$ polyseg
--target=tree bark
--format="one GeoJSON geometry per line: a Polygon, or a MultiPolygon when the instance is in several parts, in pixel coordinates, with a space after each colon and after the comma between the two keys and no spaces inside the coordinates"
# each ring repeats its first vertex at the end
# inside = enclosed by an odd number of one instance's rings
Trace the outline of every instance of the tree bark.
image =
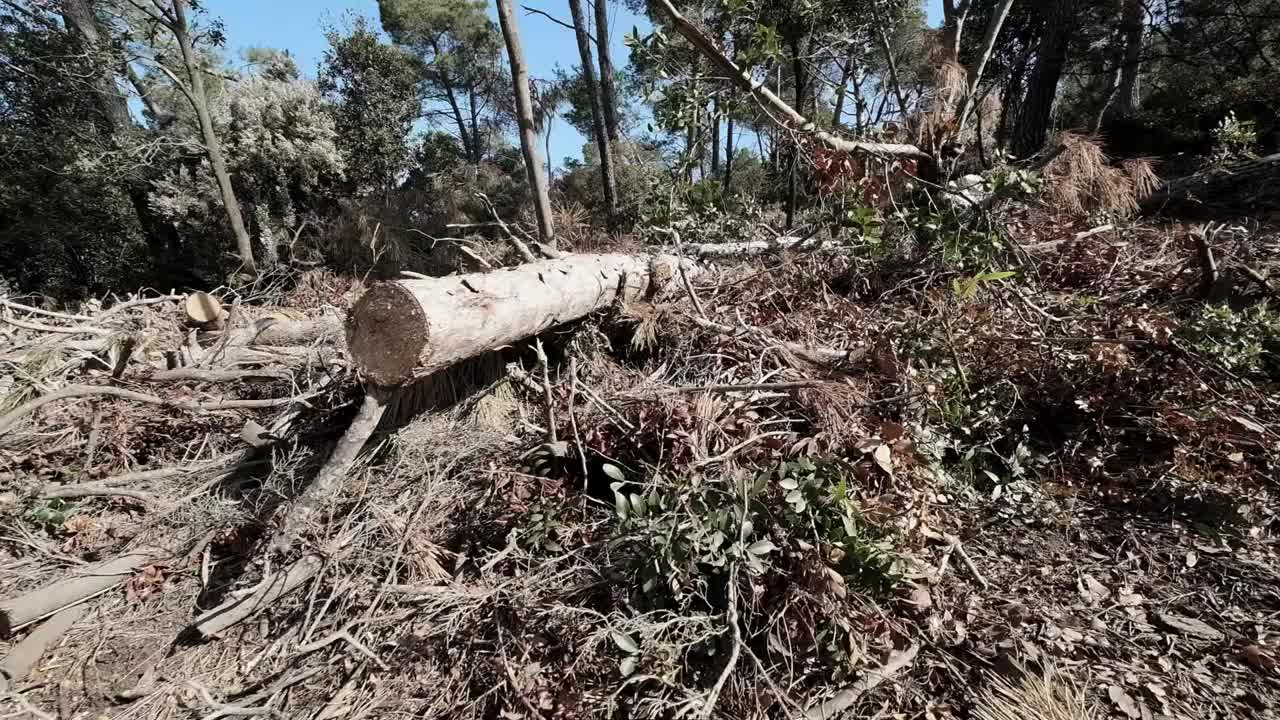
{"type": "Polygon", "coordinates": [[[236,240],[237,250],[241,260],[241,270],[250,274],[256,274],[257,270],[253,254],[251,239],[244,222],[209,111],[202,70],[196,57],[186,17],[186,0],[172,0],[173,22],[170,28],[178,42],[190,83],[189,98],[197,116],[208,159],[217,182],[223,205],[236,240]]]}
{"type": "MultiPolygon", "coordinates": [[[[402,280],[373,286],[357,302],[347,320],[347,336],[350,355],[369,381],[379,386],[398,386],[466,359],[534,335],[620,302],[651,296],[667,288],[678,275],[679,260],[673,256],[606,254],[602,255],[576,255],[490,272],[438,278],[402,280]]],[[[686,266],[686,274],[695,268],[686,266]]]]}
{"type": "Polygon", "coordinates": [[[958,117],[959,122],[957,135],[962,134],[977,96],[977,91],[987,64],[993,52],[998,36],[1012,5],[1015,0],[1002,0],[989,22],[983,38],[982,47],[977,62],[970,72],[965,98],[958,117]]]}
{"type": "Polygon", "coordinates": [[[617,96],[614,67],[611,58],[607,0],[594,0],[597,54],[599,59],[600,84],[605,126],[612,145],[621,139],[620,130],[620,123],[617,110],[617,96]]]}
{"type": "Polygon", "coordinates": [[[605,123],[601,87],[597,80],[588,35],[586,18],[582,6],[582,0],[569,0],[569,4],[578,47],[583,76],[590,94],[593,129],[600,157],[601,178],[610,225],[616,221],[617,211],[616,188],[611,144],[605,123]]]}
{"type": "Polygon", "coordinates": [[[904,144],[865,142],[845,140],[822,130],[761,83],[757,83],[752,76],[723,54],[706,35],[684,18],[669,0],[657,0],[671,21],[676,30],[741,88],[749,92],[761,102],[782,116],[784,124],[811,136],[831,149],[843,152],[858,152],[889,156],[904,156],[929,159],[929,155],[914,145],[904,144]]]}
{"type": "Polygon", "coordinates": [[[547,184],[537,146],[538,140],[530,91],[529,77],[511,0],[497,0],[498,11],[501,29],[507,48],[511,67],[521,144],[527,175],[534,198],[538,224],[539,240],[554,247],[555,243],[553,223],[547,184]]]}
{"type": "Polygon", "coordinates": [[[1138,112],[1141,104],[1140,75],[1142,66],[1141,57],[1145,31],[1143,0],[1124,0],[1124,10],[1122,20],[1122,30],[1124,37],[1124,53],[1120,71],[1120,78],[1116,97],[1115,112],[1122,117],[1132,116],[1138,112]]]}
{"type": "Polygon", "coordinates": [[[1076,10],[1076,0],[1042,0],[1042,10],[1045,19],[1035,66],[1015,124],[1012,150],[1015,156],[1023,158],[1033,155],[1041,149],[1047,138],[1059,82],[1065,67],[1076,10]]]}

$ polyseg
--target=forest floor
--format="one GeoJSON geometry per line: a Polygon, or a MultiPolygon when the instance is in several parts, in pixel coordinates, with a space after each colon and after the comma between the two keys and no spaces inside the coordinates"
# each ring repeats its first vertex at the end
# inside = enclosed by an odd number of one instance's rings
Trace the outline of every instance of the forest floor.
{"type": "MultiPolygon", "coordinates": [[[[1,657],[61,617],[67,628],[17,676],[0,679],[0,702],[33,717],[90,718],[668,717],[1125,718],[1270,718],[1280,716],[1280,563],[1276,545],[1280,464],[1280,378],[1269,317],[1252,309],[1275,304],[1280,265],[1280,223],[1212,227],[1146,222],[1096,233],[1049,216],[1010,221],[1019,245],[998,273],[957,272],[914,252],[779,254],[719,263],[694,277],[692,291],[598,315],[448,371],[447,381],[404,392],[341,494],[283,557],[268,548],[274,510],[307,483],[353,415],[361,392],[336,337],[322,333],[271,350],[187,329],[180,298],[58,317],[25,311],[17,298],[0,310],[6,399],[0,419],[0,611],[20,596],[137,548],[156,548],[104,590],[46,621],[5,629],[1,657]],[[254,596],[269,600],[239,622],[209,633],[209,611],[254,596]],[[31,398],[82,386],[124,388],[149,397],[74,393],[26,413],[31,398]],[[862,351],[819,361],[794,345],[862,351]],[[206,373],[163,372],[168,360],[206,373]],[[120,361],[120,338],[136,343],[120,361]]],[[[290,276],[234,305],[229,322],[341,318],[361,283],[314,271],[290,276]]]]}

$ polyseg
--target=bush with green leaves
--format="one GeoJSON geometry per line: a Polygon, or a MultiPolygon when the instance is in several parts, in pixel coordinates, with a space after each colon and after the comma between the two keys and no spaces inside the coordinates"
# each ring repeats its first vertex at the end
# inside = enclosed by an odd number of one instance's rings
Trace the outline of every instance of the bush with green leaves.
{"type": "Polygon", "coordinates": [[[614,483],[616,525],[609,541],[614,567],[632,593],[632,602],[642,608],[721,610],[726,606],[729,571],[734,564],[756,576],[766,574],[783,562],[774,541],[795,541],[816,549],[820,560],[840,574],[851,588],[873,597],[889,594],[899,580],[888,538],[863,516],[850,492],[851,466],[839,460],[804,457],[779,464],[752,477],[746,474],[719,481],[685,478],[658,484],[645,494],[626,492],[622,483],[614,483]]]}
{"type": "Polygon", "coordinates": [[[1280,318],[1261,304],[1238,311],[1224,305],[1211,305],[1203,308],[1200,315],[1182,327],[1179,334],[1188,339],[1196,350],[1212,358],[1232,372],[1251,373],[1260,370],[1268,357],[1274,358],[1280,350],[1280,318]]]}

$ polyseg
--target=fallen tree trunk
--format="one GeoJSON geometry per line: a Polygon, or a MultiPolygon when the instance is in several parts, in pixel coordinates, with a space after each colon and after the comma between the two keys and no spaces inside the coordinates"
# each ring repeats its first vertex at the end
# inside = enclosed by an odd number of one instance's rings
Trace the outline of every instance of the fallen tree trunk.
{"type": "Polygon", "coordinates": [[[1276,190],[1280,182],[1280,153],[1274,154],[1221,167],[1216,167],[1184,177],[1170,180],[1140,202],[1144,211],[1155,211],[1193,206],[1216,205],[1224,203],[1252,208],[1260,199],[1270,194],[1273,203],[1280,204],[1280,193],[1276,190]]]}
{"type": "Polygon", "coordinates": [[[307,554],[284,571],[268,574],[250,594],[229,600],[195,618],[189,629],[206,639],[216,636],[239,623],[270,607],[280,599],[293,592],[317,574],[323,565],[323,558],[316,554],[307,554]]]}
{"type": "MultiPolygon", "coordinates": [[[[390,387],[401,385],[468,358],[532,336],[560,324],[580,318],[617,302],[652,296],[666,289],[678,275],[679,259],[668,255],[605,254],[601,255],[574,255],[490,272],[429,279],[407,279],[375,285],[358,300],[347,320],[347,343],[352,359],[373,384],[390,387]]],[[[695,269],[686,263],[686,273],[695,269]]]]}

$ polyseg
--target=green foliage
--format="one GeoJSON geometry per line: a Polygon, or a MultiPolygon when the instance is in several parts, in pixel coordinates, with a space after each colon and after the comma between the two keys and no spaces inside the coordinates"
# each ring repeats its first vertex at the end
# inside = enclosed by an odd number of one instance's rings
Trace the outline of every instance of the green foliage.
{"type": "Polygon", "coordinates": [[[27,517],[31,522],[47,532],[55,532],[63,527],[67,521],[78,511],[78,506],[74,501],[58,498],[37,501],[28,512],[27,517]]]}
{"type": "Polygon", "coordinates": [[[1225,305],[1211,305],[1203,308],[1199,316],[1181,328],[1179,334],[1188,339],[1197,350],[1209,356],[1231,371],[1241,373],[1250,373],[1260,370],[1265,359],[1280,350],[1280,317],[1262,305],[1254,305],[1239,312],[1225,305]]]}
{"type": "Polygon", "coordinates": [[[330,46],[325,53],[319,76],[319,88],[333,103],[338,148],[346,165],[348,186],[356,194],[385,193],[395,185],[408,164],[410,152],[406,139],[420,109],[419,85],[422,69],[416,58],[398,48],[381,42],[376,31],[362,18],[357,18],[352,28],[345,34],[332,30],[325,34],[330,46]]]}
{"type": "Polygon", "coordinates": [[[1256,128],[1256,123],[1251,120],[1238,120],[1235,112],[1231,111],[1220,122],[1213,131],[1215,143],[1214,156],[1219,162],[1239,160],[1253,157],[1258,138],[1256,128]]]}
{"type": "Polygon", "coordinates": [[[975,299],[979,287],[986,284],[1010,278],[1017,275],[1017,271],[1000,271],[998,272],[986,272],[963,278],[954,278],[952,282],[953,291],[957,299],[964,301],[975,299]]]}
{"type": "Polygon", "coordinates": [[[75,298],[101,294],[144,282],[151,265],[142,231],[128,188],[136,178],[132,138],[112,139],[96,120],[100,115],[93,96],[72,78],[92,77],[94,68],[68,36],[37,24],[26,25],[0,11],[0,149],[0,276],[22,290],[35,290],[56,297],[75,298]]]}
{"type": "Polygon", "coordinates": [[[609,542],[615,566],[633,592],[633,601],[640,607],[688,610],[725,607],[727,574],[735,563],[757,576],[771,571],[781,560],[776,538],[792,538],[817,548],[819,559],[844,577],[850,587],[873,597],[890,593],[898,581],[895,558],[881,533],[862,516],[848,489],[849,467],[840,461],[805,457],[793,462],[784,462],[760,474],[719,481],[679,479],[643,493],[628,491],[622,482],[613,484],[617,522],[609,542]]]}
{"type": "Polygon", "coordinates": [[[795,461],[781,463],[760,478],[774,481],[783,493],[784,507],[782,524],[799,538],[807,540],[818,547],[822,558],[844,577],[849,586],[875,597],[887,596],[901,579],[895,569],[895,559],[878,531],[866,521],[849,492],[849,468],[844,463],[834,460],[803,457],[795,461]]]}

